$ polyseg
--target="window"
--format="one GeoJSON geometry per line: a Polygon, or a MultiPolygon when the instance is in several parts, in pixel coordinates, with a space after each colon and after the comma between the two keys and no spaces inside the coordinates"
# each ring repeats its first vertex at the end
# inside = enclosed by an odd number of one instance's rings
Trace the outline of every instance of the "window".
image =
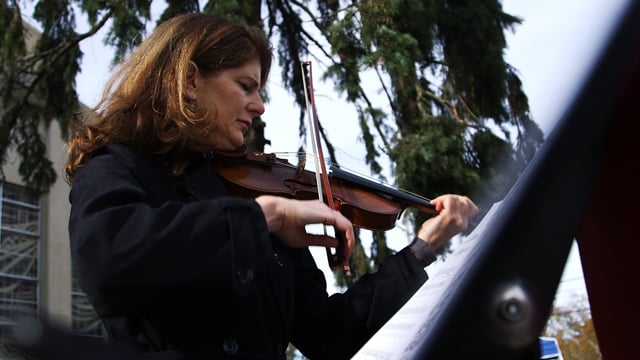
{"type": "Polygon", "coordinates": [[[72,266],[72,329],[74,333],[82,335],[100,337],[105,337],[106,332],[99,318],[84,292],[80,288],[75,274],[75,270],[72,266]]]}
{"type": "Polygon", "coordinates": [[[6,339],[11,327],[20,316],[37,316],[39,304],[39,269],[40,217],[40,197],[23,187],[7,183],[0,182],[0,210],[1,214],[0,221],[0,339],[2,343],[0,347],[0,358],[10,358],[12,354],[7,353],[8,349],[4,345],[4,339],[6,339]]]}

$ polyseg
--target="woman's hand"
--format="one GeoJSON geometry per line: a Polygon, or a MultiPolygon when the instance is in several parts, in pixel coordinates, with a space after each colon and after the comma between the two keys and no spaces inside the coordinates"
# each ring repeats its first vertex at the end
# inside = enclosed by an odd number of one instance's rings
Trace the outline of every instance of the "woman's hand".
{"type": "Polygon", "coordinates": [[[318,246],[340,248],[338,239],[330,236],[310,234],[306,230],[305,225],[316,224],[332,225],[337,236],[343,238],[345,242],[344,247],[346,258],[350,256],[355,237],[352,223],[338,211],[332,209],[319,200],[295,200],[276,196],[264,195],[256,198],[256,202],[260,205],[265,216],[269,231],[275,235],[288,246],[296,248],[310,246],[318,246]]]}
{"type": "Polygon", "coordinates": [[[435,207],[439,214],[425,221],[422,225],[418,233],[418,238],[424,240],[435,250],[447,242],[453,236],[467,229],[469,222],[478,212],[477,206],[466,196],[454,195],[449,194],[440,196],[430,201],[435,207]]]}

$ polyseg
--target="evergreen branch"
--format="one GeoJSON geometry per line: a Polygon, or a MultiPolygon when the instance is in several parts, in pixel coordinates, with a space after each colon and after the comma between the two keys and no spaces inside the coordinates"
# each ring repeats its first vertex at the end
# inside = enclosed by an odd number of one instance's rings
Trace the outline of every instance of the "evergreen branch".
{"type": "Polygon", "coordinates": [[[45,51],[40,52],[25,59],[25,65],[19,72],[26,73],[28,69],[33,68],[37,64],[44,59],[51,59],[53,56],[53,60],[43,62],[46,64],[52,64],[62,54],[69,50],[73,46],[78,44],[82,41],[96,34],[114,14],[114,10],[110,9],[109,11],[99,22],[92,26],[90,30],[71,39],[69,41],[63,42],[45,51]]]}
{"type": "MultiPolygon", "coordinates": [[[[384,133],[381,127],[382,123],[378,121],[376,116],[370,112],[371,117],[373,125],[377,132],[384,145],[385,151],[388,154],[392,147],[384,133]]],[[[358,86],[359,90],[361,99],[367,104],[367,109],[372,109],[373,107],[372,103],[369,98],[364,91],[364,90],[359,84],[358,86]]]]}
{"type": "MultiPolygon", "coordinates": [[[[300,8],[303,12],[307,13],[312,21],[316,27],[324,37],[327,41],[329,37],[322,28],[322,27],[315,19],[315,18],[309,9],[303,4],[295,0],[291,0],[291,2],[300,8]]],[[[310,34],[302,26],[300,29],[301,34],[309,41],[317,47],[319,51],[321,51],[327,58],[332,59],[331,54],[325,51],[323,46],[310,34]]]]}
{"type": "MultiPolygon", "coordinates": [[[[83,40],[95,34],[106,22],[113,14],[113,10],[110,10],[100,22],[92,27],[89,31],[76,37],[72,40],[53,47],[51,50],[43,52],[36,56],[30,57],[33,59],[38,59],[28,63],[33,64],[27,68],[31,68],[42,59],[48,59],[41,68],[46,68],[48,64],[52,64],[63,54],[73,46],[78,44],[83,40]],[[48,56],[49,53],[53,56],[48,56]]],[[[15,108],[19,110],[15,114],[22,112],[21,111],[27,104],[30,97],[37,85],[44,76],[44,71],[38,71],[32,73],[35,77],[29,86],[25,86],[26,92],[19,103],[15,108]]],[[[10,123],[10,129],[14,126],[18,119],[13,119],[10,123]]]]}
{"type": "MultiPolygon", "coordinates": [[[[438,96],[431,91],[423,88],[417,85],[418,97],[423,97],[422,93],[429,98],[441,105],[442,107],[447,109],[451,117],[459,123],[463,124],[470,127],[474,127],[473,123],[467,119],[461,116],[457,108],[457,106],[450,101],[438,96]]],[[[477,121],[475,122],[480,122],[480,118],[472,112],[468,106],[460,96],[456,99],[462,104],[465,110],[470,116],[473,119],[477,121]]]]}
{"type": "MultiPolygon", "coordinates": [[[[11,145],[15,141],[10,138],[12,131],[18,124],[19,120],[25,109],[32,107],[30,100],[37,86],[45,76],[46,70],[31,71],[39,64],[41,69],[46,69],[49,65],[54,63],[64,54],[83,40],[94,35],[107,21],[114,14],[112,9],[95,25],[87,32],[78,36],[66,42],[57,45],[46,51],[27,57],[20,68],[17,72],[19,74],[29,75],[30,79],[25,83],[21,82],[13,83],[19,85],[26,91],[20,97],[15,99],[16,103],[7,112],[3,119],[3,128],[6,129],[0,142],[0,157],[4,160],[11,145]]],[[[43,191],[46,184],[38,184],[38,189],[43,191]]],[[[30,184],[33,179],[29,179],[26,181],[30,184]]]]}

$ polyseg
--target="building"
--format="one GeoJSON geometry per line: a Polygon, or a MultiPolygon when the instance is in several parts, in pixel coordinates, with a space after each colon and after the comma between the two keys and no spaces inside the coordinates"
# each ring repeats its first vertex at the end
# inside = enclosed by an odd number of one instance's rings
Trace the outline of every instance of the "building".
{"type": "MultiPolygon", "coordinates": [[[[4,163],[2,176],[0,180],[0,206],[1,210],[0,229],[0,359],[16,359],[20,358],[6,342],[12,327],[22,316],[31,316],[56,323],[74,332],[94,336],[102,336],[102,327],[86,297],[77,287],[72,275],[68,232],[67,228],[70,206],[68,199],[69,185],[64,181],[63,172],[66,156],[66,147],[58,126],[54,121],[49,127],[41,126],[41,132],[45,141],[48,157],[53,163],[58,175],[57,180],[48,193],[37,196],[25,188],[18,171],[18,160],[15,154],[9,154],[4,163]]],[[[27,42],[33,43],[38,35],[36,29],[25,22],[27,42]]]]}

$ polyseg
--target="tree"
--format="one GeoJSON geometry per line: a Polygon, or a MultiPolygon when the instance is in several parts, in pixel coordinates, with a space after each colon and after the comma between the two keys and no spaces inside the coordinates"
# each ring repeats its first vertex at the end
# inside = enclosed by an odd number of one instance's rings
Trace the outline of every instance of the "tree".
{"type": "Polygon", "coordinates": [[[584,298],[579,298],[573,303],[565,306],[555,307],[550,317],[544,330],[544,336],[556,337],[561,351],[565,360],[598,360],[602,359],[598,344],[593,321],[590,314],[588,300],[584,298]]]}
{"type": "MultiPolygon", "coordinates": [[[[530,117],[527,99],[516,70],[504,61],[505,31],[512,30],[521,20],[503,12],[499,0],[367,0],[353,1],[319,0],[311,2],[293,0],[209,1],[203,4],[195,0],[168,0],[158,22],[184,12],[214,13],[261,27],[277,45],[275,49],[284,85],[290,89],[300,107],[300,137],[306,137],[304,88],[300,60],[312,56],[324,67],[323,78],[331,80],[356,110],[366,154],[365,160],[372,172],[383,179],[381,159],[386,157],[392,165],[395,185],[415,193],[433,196],[454,192],[472,195],[483,209],[502,197],[543,141],[542,132],[530,117]],[[375,89],[363,83],[363,74],[375,76],[379,81],[375,89]],[[380,90],[386,99],[385,103],[373,102],[371,93],[380,90]]],[[[25,49],[20,7],[17,0],[1,0],[0,5],[0,54],[3,84],[1,88],[4,112],[0,126],[0,153],[6,155],[8,149],[15,147],[21,159],[20,172],[28,186],[46,192],[55,179],[55,173],[45,157],[36,126],[57,119],[64,130],[74,121],[78,104],[74,81],[82,56],[78,44],[105,26],[110,28],[104,42],[114,48],[116,62],[139,44],[151,19],[150,0],[77,0],[37,1],[33,17],[42,25],[42,36],[31,50],[25,49]],[[86,33],[76,33],[76,19],[83,15],[91,27],[86,33]]],[[[352,259],[352,266],[361,274],[374,268],[381,259],[393,252],[387,246],[384,232],[376,232],[369,259],[361,250],[352,259]]],[[[260,135],[265,124],[258,120],[254,122],[258,135],[250,146],[262,151],[269,140],[260,135]]],[[[340,164],[327,134],[331,130],[320,127],[330,161],[340,164]]],[[[410,218],[417,227],[426,217],[422,213],[410,212],[410,218]]]]}

